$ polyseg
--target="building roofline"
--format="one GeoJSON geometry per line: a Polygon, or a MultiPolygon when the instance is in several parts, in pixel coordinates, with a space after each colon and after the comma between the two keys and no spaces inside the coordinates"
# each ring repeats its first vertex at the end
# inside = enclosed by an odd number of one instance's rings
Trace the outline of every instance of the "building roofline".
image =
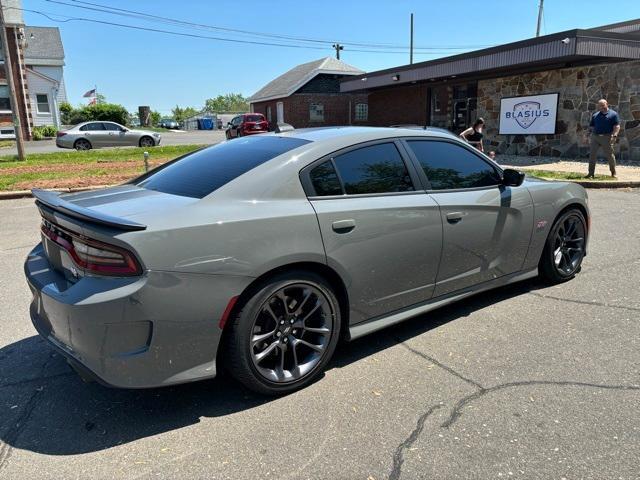
{"type": "Polygon", "coordinates": [[[303,86],[317,76],[321,74],[353,76],[361,75],[354,72],[352,73],[342,71],[326,70],[317,69],[312,72],[292,87],[283,95],[281,94],[262,97],[249,97],[248,101],[251,103],[257,103],[290,97],[292,95],[303,86]]]}
{"type": "MultiPolygon", "coordinates": [[[[323,74],[353,76],[364,74],[362,70],[357,69],[357,71],[339,70],[335,70],[323,67],[331,57],[324,57],[319,65],[310,71],[303,77],[289,88],[284,94],[280,93],[273,95],[262,96],[258,97],[257,95],[260,91],[248,98],[249,103],[254,103],[289,97],[299,89],[318,75],[323,74]]],[[[265,88],[274,81],[281,77],[286,75],[301,65],[298,65],[265,85],[261,90],[265,88]]],[[[316,62],[307,62],[311,64],[316,62]]],[[[350,65],[347,66],[354,68],[350,65]]]]}
{"type": "MultiPolygon", "coordinates": [[[[396,75],[409,71],[414,72],[422,69],[426,72],[427,68],[449,64],[453,65],[458,62],[509,52],[530,47],[542,47],[555,41],[561,41],[567,38],[571,40],[565,48],[565,58],[580,57],[584,58],[585,54],[578,51],[578,40],[598,39],[603,40],[610,40],[614,42],[632,42],[640,47],[640,40],[636,34],[623,33],[595,30],[574,29],[543,36],[531,38],[510,43],[432,60],[375,71],[360,75],[353,76],[347,79],[343,79],[341,83],[341,92],[347,92],[405,83],[388,80],[383,85],[379,84],[369,87],[363,83],[360,88],[352,87],[342,88],[348,83],[356,80],[371,79],[391,74],[396,75]]],[[[443,78],[449,75],[437,76],[427,76],[415,80],[430,80],[434,78],[443,78]]],[[[521,67],[528,63],[518,63],[514,62],[513,66],[521,67]]],[[[559,57],[549,57],[549,61],[557,62],[559,57]]],[[[529,65],[534,65],[541,62],[532,60],[529,65]]],[[[494,67],[486,66],[482,71],[490,70],[494,67]]],[[[465,71],[455,75],[465,75],[469,73],[465,71]]],[[[510,64],[500,66],[500,68],[508,68],[510,64]]]]}
{"type": "Polygon", "coordinates": [[[61,84],[60,83],[59,81],[42,73],[32,69],[26,67],[26,71],[42,78],[47,81],[48,81],[57,85],[61,84]]]}
{"type": "Polygon", "coordinates": [[[633,25],[640,25],[640,18],[637,19],[629,20],[621,22],[614,23],[596,27],[594,27],[587,30],[605,31],[608,29],[633,25]]]}

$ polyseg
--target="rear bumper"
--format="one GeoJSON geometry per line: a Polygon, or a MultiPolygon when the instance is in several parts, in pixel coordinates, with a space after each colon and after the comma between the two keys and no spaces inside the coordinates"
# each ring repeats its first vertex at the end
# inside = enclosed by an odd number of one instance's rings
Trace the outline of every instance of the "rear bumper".
{"type": "Polygon", "coordinates": [[[65,137],[57,137],[56,140],[56,146],[60,148],[67,148],[72,149],[73,147],[73,141],[70,141],[63,138],[65,137]]]}
{"type": "Polygon", "coordinates": [[[258,134],[264,133],[268,133],[268,130],[254,130],[248,129],[250,130],[243,130],[242,133],[243,136],[258,134]]]}
{"type": "Polygon", "coordinates": [[[122,388],[150,388],[215,377],[216,373],[216,355],[222,331],[218,323],[230,298],[239,294],[252,280],[247,277],[240,277],[147,271],[142,277],[128,278],[83,277],[75,283],[68,282],[63,275],[51,268],[40,244],[28,255],[25,265],[25,274],[33,296],[30,308],[31,319],[36,330],[86,376],[93,377],[105,385],[122,388]]]}

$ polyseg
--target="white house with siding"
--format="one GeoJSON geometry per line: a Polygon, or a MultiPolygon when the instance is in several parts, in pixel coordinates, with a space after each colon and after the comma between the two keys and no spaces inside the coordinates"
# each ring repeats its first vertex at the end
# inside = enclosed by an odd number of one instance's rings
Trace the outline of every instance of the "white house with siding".
{"type": "Polygon", "coordinates": [[[26,68],[27,92],[32,126],[48,125],[61,126],[59,105],[63,102],[67,102],[67,97],[63,73],[65,56],[59,29],[55,27],[39,27],[25,26],[24,30],[26,43],[24,50],[24,64],[26,68]]]}

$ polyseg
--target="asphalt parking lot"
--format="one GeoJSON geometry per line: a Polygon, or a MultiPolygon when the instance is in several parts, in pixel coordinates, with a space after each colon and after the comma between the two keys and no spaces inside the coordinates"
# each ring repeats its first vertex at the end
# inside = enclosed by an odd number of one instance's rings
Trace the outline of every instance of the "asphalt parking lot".
{"type": "Polygon", "coordinates": [[[341,347],[325,376],[308,388],[283,398],[264,398],[248,392],[226,378],[157,390],[124,392],[82,382],[36,334],[27,315],[30,295],[22,274],[22,260],[38,239],[38,216],[31,199],[0,202],[0,473],[2,479],[43,478],[108,478],[311,479],[460,478],[631,479],[640,477],[640,191],[591,190],[590,201],[593,216],[590,249],[581,273],[571,282],[549,288],[534,280],[485,293],[341,347]]]}

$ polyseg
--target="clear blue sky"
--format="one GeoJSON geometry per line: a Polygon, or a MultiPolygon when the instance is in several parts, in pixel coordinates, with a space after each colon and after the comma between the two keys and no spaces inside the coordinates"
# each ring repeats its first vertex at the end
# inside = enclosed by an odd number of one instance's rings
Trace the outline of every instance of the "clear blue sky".
{"type": "MultiPolygon", "coordinates": [[[[197,38],[190,38],[80,21],[55,22],[35,13],[25,12],[25,24],[37,26],[58,26],[61,30],[66,56],[65,77],[69,99],[73,105],[83,102],[82,94],[96,84],[109,101],[122,104],[134,112],[138,105],[147,105],[167,115],[174,105],[202,107],[206,98],[232,92],[250,95],[272,79],[295,65],[335,54],[330,45],[310,44],[322,49],[308,49],[236,44],[197,38]]],[[[342,42],[377,43],[408,45],[410,12],[415,14],[415,47],[495,45],[531,37],[535,34],[538,0],[433,1],[417,0],[350,0],[333,1],[247,0],[239,2],[203,0],[85,0],[92,3],[153,14],[178,20],[243,30],[342,42]]],[[[577,28],[586,28],[640,17],[640,0],[546,0],[542,34],[577,28]]],[[[23,8],[61,15],[54,18],[81,17],[145,27],[210,36],[283,43],[300,43],[287,40],[261,38],[149,21],[88,10],[44,0],[23,0],[23,8]]],[[[374,53],[349,51],[360,47],[347,46],[341,59],[367,72],[408,63],[408,53],[374,53]]],[[[436,53],[414,55],[414,61],[422,61],[447,55],[440,50],[436,53]]],[[[73,0],[59,0],[72,5],[85,5],[73,0]]]]}

